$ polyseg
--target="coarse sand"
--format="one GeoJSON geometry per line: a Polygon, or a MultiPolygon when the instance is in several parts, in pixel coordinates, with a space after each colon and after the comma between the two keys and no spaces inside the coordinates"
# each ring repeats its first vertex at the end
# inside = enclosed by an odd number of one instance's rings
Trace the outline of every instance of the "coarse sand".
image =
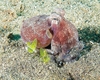
{"type": "Polygon", "coordinates": [[[100,0],[0,0],[0,80],[100,80],[100,0]],[[82,40],[84,44],[84,48],[81,52],[81,56],[82,55],[79,60],[74,62],[75,63],[67,63],[62,68],[56,67],[58,66],[54,63],[56,62],[50,61],[49,63],[45,64],[42,62],[41,61],[38,54],[29,54],[25,48],[25,44],[23,42],[20,37],[20,29],[22,25],[22,21],[31,17],[38,15],[44,14],[48,14],[49,15],[53,10],[56,7],[64,9],[66,13],[65,16],[65,18],[74,24],[77,29],[79,33],[80,40],[82,40]]]}

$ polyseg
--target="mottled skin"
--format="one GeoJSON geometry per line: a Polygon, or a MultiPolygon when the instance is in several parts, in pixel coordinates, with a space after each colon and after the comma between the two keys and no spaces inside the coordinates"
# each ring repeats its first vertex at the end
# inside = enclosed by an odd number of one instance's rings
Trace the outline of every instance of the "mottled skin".
{"type": "Polygon", "coordinates": [[[47,19],[48,15],[38,15],[40,16],[33,17],[27,20],[25,20],[24,19],[23,24],[21,28],[21,38],[22,38],[24,42],[32,42],[35,38],[39,41],[38,42],[37,48],[43,47],[42,48],[47,46],[51,43],[52,35],[49,30],[50,29],[50,25],[48,24],[48,20],[47,19]]]}
{"type": "Polygon", "coordinates": [[[53,37],[51,43],[51,50],[54,51],[54,55],[57,55],[58,53],[57,61],[64,61],[67,62],[65,61],[69,62],[77,57],[78,57],[78,53],[74,55],[73,55],[69,53],[71,49],[75,47],[78,43],[79,42],[78,37],[78,33],[75,27],[71,22],[67,21],[64,17],[64,11],[62,10],[63,11],[58,11],[54,13],[51,14],[48,19],[49,23],[51,23],[51,29],[53,32],[53,37]]]}
{"type": "Polygon", "coordinates": [[[47,47],[50,43],[51,45],[51,50],[48,50],[47,48],[48,53],[50,53],[54,55],[59,66],[61,66],[62,62],[65,61],[63,62],[68,62],[76,60],[79,56],[79,52],[83,47],[83,43],[82,45],[80,41],[79,43],[78,37],[78,33],[77,30],[73,24],[65,19],[64,17],[65,13],[65,11],[61,9],[56,8],[55,12],[54,12],[50,15],[41,15],[31,18],[27,20],[24,20],[23,23],[21,30],[21,36],[24,42],[30,42],[34,40],[35,38],[39,41],[38,42],[37,48],[43,47],[41,48],[47,47]]]}

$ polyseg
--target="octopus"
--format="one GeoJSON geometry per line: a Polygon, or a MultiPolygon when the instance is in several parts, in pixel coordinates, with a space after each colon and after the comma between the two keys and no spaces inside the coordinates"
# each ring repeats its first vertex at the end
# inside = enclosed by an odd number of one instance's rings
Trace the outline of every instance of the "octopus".
{"type": "Polygon", "coordinates": [[[78,32],[74,25],[69,21],[65,19],[64,14],[65,16],[65,11],[63,9],[57,8],[56,10],[49,15],[39,15],[31,18],[27,20],[24,20],[23,23],[21,30],[21,36],[24,42],[31,42],[35,39],[37,39],[38,42],[37,47],[38,48],[42,48],[40,47],[44,48],[48,46],[49,45],[51,46],[51,50],[50,48],[49,53],[50,53],[55,57],[54,59],[58,65],[59,66],[60,66],[64,63],[62,62],[73,62],[73,61],[78,59],[80,55],[79,54],[80,51],[82,50],[83,46],[82,42],[80,41],[79,40],[78,32]]]}

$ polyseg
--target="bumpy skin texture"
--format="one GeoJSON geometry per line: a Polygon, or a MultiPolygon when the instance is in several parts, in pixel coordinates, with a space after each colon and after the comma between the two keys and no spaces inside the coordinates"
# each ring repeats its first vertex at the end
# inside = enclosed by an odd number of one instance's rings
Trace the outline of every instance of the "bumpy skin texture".
{"type": "Polygon", "coordinates": [[[75,27],[72,23],[68,21],[64,18],[65,12],[64,10],[60,9],[56,9],[55,11],[57,12],[54,12],[50,15],[41,15],[31,18],[27,20],[24,20],[23,23],[21,30],[21,36],[24,42],[32,42],[35,38],[39,41],[38,42],[37,48],[43,47],[47,47],[50,43],[51,45],[51,50],[48,50],[48,53],[50,53],[54,55],[55,57],[56,55],[56,60],[60,68],[60,65],[61,67],[63,61],[66,62],[75,61],[79,56],[80,49],[81,51],[84,45],[83,46],[83,42],[82,44],[78,39],[78,33],[75,27]]]}
{"type": "Polygon", "coordinates": [[[22,38],[24,42],[31,42],[36,38],[38,42],[36,43],[38,43],[37,48],[43,47],[42,48],[47,46],[51,43],[52,35],[49,30],[50,29],[50,25],[48,24],[48,20],[47,19],[48,15],[40,15],[35,17],[34,17],[27,20],[25,20],[24,19],[23,24],[21,28],[21,38],[22,38]]]}
{"type": "Polygon", "coordinates": [[[79,44],[78,35],[78,33],[75,27],[71,22],[67,21],[64,17],[64,11],[63,10],[61,11],[56,10],[58,11],[56,12],[51,14],[48,19],[49,23],[51,23],[51,29],[53,32],[53,37],[51,43],[51,50],[54,51],[55,56],[57,54],[58,54],[57,61],[62,61],[60,60],[67,62],[69,62],[79,56],[78,53],[74,54],[70,54],[70,50],[72,49],[79,44]]]}

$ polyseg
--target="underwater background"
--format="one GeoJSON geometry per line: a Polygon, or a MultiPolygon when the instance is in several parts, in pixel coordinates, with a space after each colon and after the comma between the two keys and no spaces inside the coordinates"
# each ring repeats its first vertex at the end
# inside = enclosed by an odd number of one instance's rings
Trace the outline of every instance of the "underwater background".
{"type": "Polygon", "coordinates": [[[100,80],[100,0],[0,0],[0,80],[100,80]],[[52,61],[48,62],[50,63],[45,64],[42,62],[41,62],[38,54],[29,54],[25,48],[25,44],[23,42],[20,37],[20,29],[22,25],[22,21],[32,17],[35,16],[45,14],[49,15],[53,10],[56,7],[64,9],[66,13],[65,14],[65,18],[75,25],[79,33],[79,37],[81,41],[82,40],[84,44],[84,49],[80,52],[81,56],[79,60],[74,62],[75,63],[67,63],[61,68],[57,67],[57,65],[52,61]]]}

